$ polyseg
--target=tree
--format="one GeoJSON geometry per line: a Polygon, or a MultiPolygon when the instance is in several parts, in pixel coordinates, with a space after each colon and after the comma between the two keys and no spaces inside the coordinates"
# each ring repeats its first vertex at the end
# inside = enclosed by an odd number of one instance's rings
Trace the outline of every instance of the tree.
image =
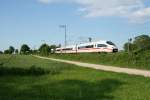
{"type": "Polygon", "coordinates": [[[9,49],[9,53],[12,54],[14,53],[15,49],[13,46],[10,46],[9,49]]]}
{"type": "Polygon", "coordinates": [[[10,52],[7,48],[7,50],[4,50],[4,54],[10,54],[10,52]]]}
{"type": "Polygon", "coordinates": [[[135,39],[133,43],[134,44],[137,46],[137,49],[142,50],[150,50],[150,37],[147,35],[141,35],[136,37],[135,38],[135,39]]]}
{"type": "Polygon", "coordinates": [[[1,52],[0,50],[0,54],[3,54],[2,50],[1,52]]]}
{"type": "Polygon", "coordinates": [[[18,54],[19,51],[17,50],[19,49],[15,49],[15,54],[18,54]]]}
{"type": "Polygon", "coordinates": [[[57,47],[56,45],[52,45],[50,46],[51,52],[51,53],[55,53],[55,51],[57,47]]]}
{"type": "Polygon", "coordinates": [[[20,52],[22,54],[29,54],[30,52],[30,48],[27,44],[23,44],[21,47],[20,52]]]}
{"type": "Polygon", "coordinates": [[[128,42],[124,44],[124,47],[123,47],[126,52],[130,51],[128,52],[132,51],[131,52],[135,50],[137,48],[135,44],[131,43],[128,43],[128,42]]]}
{"type": "Polygon", "coordinates": [[[131,51],[137,51],[146,50],[150,50],[150,37],[147,35],[142,35],[135,37],[134,41],[132,42],[134,43],[130,43],[128,42],[124,44],[124,50],[126,51],[130,50],[131,51]]]}
{"type": "Polygon", "coordinates": [[[39,49],[41,55],[44,56],[48,56],[51,51],[50,46],[46,44],[42,44],[39,49]]]}
{"type": "Polygon", "coordinates": [[[126,52],[131,51],[131,49],[132,43],[128,43],[128,42],[124,44],[124,47],[123,47],[126,52]]]}
{"type": "Polygon", "coordinates": [[[38,50],[32,50],[32,54],[38,54],[38,50]]]}

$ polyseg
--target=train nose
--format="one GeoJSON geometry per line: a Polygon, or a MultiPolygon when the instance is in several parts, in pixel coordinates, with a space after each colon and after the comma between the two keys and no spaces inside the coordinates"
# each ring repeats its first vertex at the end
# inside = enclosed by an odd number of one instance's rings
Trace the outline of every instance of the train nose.
{"type": "Polygon", "coordinates": [[[112,52],[118,52],[118,49],[116,48],[112,50],[114,51],[112,52]]]}

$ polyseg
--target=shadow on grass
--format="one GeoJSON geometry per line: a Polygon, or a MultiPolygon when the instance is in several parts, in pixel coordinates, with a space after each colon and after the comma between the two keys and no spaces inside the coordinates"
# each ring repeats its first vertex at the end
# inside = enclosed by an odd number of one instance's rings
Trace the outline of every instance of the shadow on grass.
{"type": "Polygon", "coordinates": [[[90,82],[78,80],[67,80],[61,81],[55,84],[53,88],[51,88],[51,91],[49,95],[51,99],[60,100],[60,99],[63,100],[113,100],[114,98],[115,97],[109,94],[111,93],[117,89],[122,83],[120,81],[112,79],[106,79],[99,81],[91,83],[93,82],[90,82]]]}
{"type": "MultiPolygon", "coordinates": [[[[11,98],[11,100],[116,100],[113,92],[119,88],[119,87],[124,84],[118,80],[112,79],[106,79],[102,80],[94,82],[90,82],[79,80],[69,80],[55,81],[51,81],[47,83],[49,84],[39,84],[33,85],[33,84],[24,89],[18,89],[15,87],[6,86],[6,84],[3,85],[8,89],[4,89],[5,92],[2,93],[7,93],[7,96],[3,95],[0,96],[0,98],[5,98],[5,100],[6,100],[9,98],[11,98]]],[[[2,92],[3,90],[0,90],[0,94],[2,92]]],[[[2,86],[2,85],[0,86],[1,88],[2,86]]]]}
{"type": "Polygon", "coordinates": [[[40,75],[48,74],[51,72],[47,70],[39,67],[33,66],[31,66],[31,67],[27,69],[23,68],[19,68],[7,67],[0,67],[0,76],[8,76],[17,75],[21,76],[30,75],[37,75],[35,76],[40,75]]]}

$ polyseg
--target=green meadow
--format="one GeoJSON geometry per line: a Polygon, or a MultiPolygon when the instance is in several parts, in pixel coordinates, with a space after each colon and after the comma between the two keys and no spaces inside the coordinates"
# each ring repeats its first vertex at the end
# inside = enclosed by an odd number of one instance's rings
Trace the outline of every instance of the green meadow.
{"type": "Polygon", "coordinates": [[[61,63],[48,60],[39,59],[32,56],[26,55],[0,55],[0,100],[150,100],[150,78],[139,76],[130,75],[118,73],[108,72],[96,70],[88,68],[84,68],[77,66],[69,64],[61,63]]]}

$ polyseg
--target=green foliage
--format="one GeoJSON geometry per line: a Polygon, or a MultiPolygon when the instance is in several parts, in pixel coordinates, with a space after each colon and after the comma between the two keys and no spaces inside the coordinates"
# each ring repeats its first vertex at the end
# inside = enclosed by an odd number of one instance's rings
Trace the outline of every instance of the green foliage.
{"type": "Polygon", "coordinates": [[[150,50],[150,37],[147,35],[141,35],[134,38],[136,39],[132,42],[134,43],[125,43],[124,46],[124,50],[127,51],[133,52],[136,51],[141,51],[150,50]]]}
{"type": "Polygon", "coordinates": [[[38,54],[38,50],[31,50],[31,53],[35,55],[38,54]]]}
{"type": "Polygon", "coordinates": [[[55,53],[55,51],[57,47],[56,45],[52,45],[50,46],[51,52],[51,53],[55,53]]]}
{"type": "Polygon", "coordinates": [[[0,50],[0,54],[3,54],[2,50],[1,52],[0,50]]]}
{"type": "Polygon", "coordinates": [[[30,52],[30,48],[27,44],[23,44],[21,47],[20,52],[22,54],[29,54],[30,52]]]}
{"type": "Polygon", "coordinates": [[[13,54],[15,50],[16,49],[12,46],[10,46],[9,49],[5,50],[4,49],[4,54],[13,54]]]}
{"type": "Polygon", "coordinates": [[[124,46],[124,50],[126,51],[131,50],[131,45],[133,44],[129,43],[125,43],[124,46]]]}
{"type": "Polygon", "coordinates": [[[4,50],[4,54],[10,54],[10,51],[8,50],[4,50]]]}
{"type": "Polygon", "coordinates": [[[143,69],[149,69],[150,71],[150,51],[139,51],[141,52],[136,51],[132,53],[130,53],[130,54],[126,52],[110,53],[99,53],[101,54],[95,53],[89,53],[73,54],[53,54],[49,56],[53,58],[64,59],[78,61],[82,62],[93,63],[99,64],[110,65],[122,67],[136,68],[143,69]]]}
{"type": "Polygon", "coordinates": [[[42,44],[39,49],[40,53],[40,55],[44,56],[48,56],[51,51],[51,49],[49,45],[47,44],[42,44]]]}
{"type": "Polygon", "coordinates": [[[124,49],[126,52],[130,51],[131,52],[137,49],[137,45],[130,43],[125,43],[124,45],[124,49]]]}
{"type": "Polygon", "coordinates": [[[10,46],[9,49],[10,54],[13,54],[15,50],[16,49],[12,46],[10,46]]]}
{"type": "Polygon", "coordinates": [[[150,50],[150,37],[147,35],[141,35],[136,37],[135,38],[135,39],[133,43],[134,44],[137,46],[137,49],[146,50],[150,50]]]}

